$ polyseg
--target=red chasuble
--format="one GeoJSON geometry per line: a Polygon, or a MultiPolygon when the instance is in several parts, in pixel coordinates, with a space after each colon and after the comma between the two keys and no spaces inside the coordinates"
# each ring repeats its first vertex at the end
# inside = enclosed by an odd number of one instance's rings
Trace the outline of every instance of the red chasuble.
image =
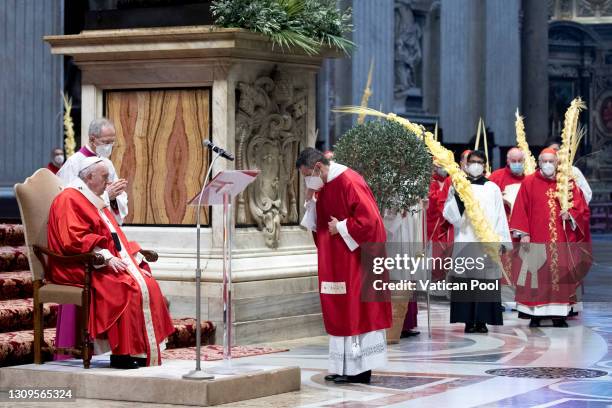
{"type": "Polygon", "coordinates": [[[443,177],[434,172],[430,186],[428,195],[429,203],[426,213],[427,219],[427,231],[428,239],[434,242],[448,242],[452,241],[452,227],[444,218],[442,214],[444,203],[448,195],[450,184],[445,181],[450,179],[450,176],[443,177]]]}
{"type": "Polygon", "coordinates": [[[588,271],[592,262],[589,223],[590,211],[579,188],[573,184],[573,207],[568,211],[575,221],[575,229],[572,229],[572,221],[565,221],[565,229],[560,214],[560,206],[556,194],[556,179],[549,179],[543,176],[540,171],[525,177],[520,189],[514,206],[510,223],[511,230],[529,234],[530,238],[529,254],[515,250],[518,256],[514,256],[512,266],[512,278],[517,284],[516,301],[530,307],[536,307],[544,305],[571,304],[575,302],[575,291],[588,271]]]}
{"type": "MultiPolygon", "coordinates": [[[[451,256],[454,233],[453,227],[443,216],[443,210],[450,186],[450,176],[442,177],[434,171],[430,185],[428,197],[429,201],[426,213],[428,239],[432,244],[432,257],[437,258],[451,256]]],[[[446,278],[446,270],[436,267],[440,264],[437,261],[431,275],[434,281],[439,281],[446,278]]]]}
{"type": "Polygon", "coordinates": [[[319,192],[316,205],[317,220],[315,238],[318,256],[319,289],[324,322],[327,333],[333,336],[351,336],[391,327],[391,303],[387,301],[375,302],[362,302],[361,297],[364,277],[372,278],[372,269],[361,272],[362,245],[370,243],[385,243],[386,233],[374,196],[363,178],[353,170],[347,169],[325,184],[319,192]],[[340,234],[331,235],[327,226],[332,216],[341,221],[346,220],[348,232],[359,247],[351,251],[340,234]]]}
{"type": "MultiPolygon", "coordinates": [[[[103,219],[97,207],[75,188],[67,188],[53,200],[50,211],[48,229],[48,246],[53,251],[65,255],[74,255],[92,251],[96,247],[109,250],[112,255],[132,263],[131,271],[116,273],[108,267],[96,268],[92,274],[92,291],[89,322],[89,333],[94,338],[107,338],[113,354],[137,354],[146,353],[149,366],[161,364],[159,344],[175,330],[158,284],[148,271],[138,267],[132,251],[139,246],[128,241],[112,215],[106,208],[102,209],[108,220],[103,219]],[[116,232],[121,245],[119,250],[113,239],[108,221],[116,232]]],[[[84,267],[80,264],[59,264],[50,261],[50,273],[47,279],[53,283],[82,286],[84,279],[84,267]]]]}
{"type": "MultiPolygon", "coordinates": [[[[501,191],[503,193],[507,186],[515,184],[521,184],[526,176],[522,175],[518,176],[513,173],[508,166],[496,170],[490,175],[489,180],[497,184],[501,191]]],[[[508,220],[510,219],[511,209],[506,202],[504,204],[508,220]]]]}

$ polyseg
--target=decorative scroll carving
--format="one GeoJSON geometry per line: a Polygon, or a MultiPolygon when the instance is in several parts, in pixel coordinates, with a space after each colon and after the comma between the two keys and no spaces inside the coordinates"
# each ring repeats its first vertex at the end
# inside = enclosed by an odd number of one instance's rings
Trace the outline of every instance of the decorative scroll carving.
{"type": "Polygon", "coordinates": [[[251,83],[239,82],[237,88],[238,103],[236,117],[237,169],[258,169],[262,172],[249,187],[246,193],[239,196],[237,202],[237,225],[255,224],[264,234],[266,245],[271,248],[278,248],[281,224],[290,224],[298,222],[297,198],[298,194],[298,179],[294,165],[301,141],[305,141],[307,121],[307,90],[296,86],[289,74],[276,71],[269,77],[262,77],[251,83]]]}

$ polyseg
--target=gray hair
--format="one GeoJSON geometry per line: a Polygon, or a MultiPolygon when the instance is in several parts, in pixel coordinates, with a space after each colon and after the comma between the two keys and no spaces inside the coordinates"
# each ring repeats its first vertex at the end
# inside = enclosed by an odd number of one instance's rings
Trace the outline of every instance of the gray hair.
{"type": "Polygon", "coordinates": [[[100,165],[104,165],[104,161],[99,161],[81,170],[78,174],[78,176],[81,180],[86,181],[86,180],[100,165]]]}
{"type": "Polygon", "coordinates": [[[111,121],[104,117],[102,117],[93,120],[90,124],[88,130],[88,136],[96,138],[100,136],[104,128],[113,128],[114,130],[114,125],[111,121]]]}

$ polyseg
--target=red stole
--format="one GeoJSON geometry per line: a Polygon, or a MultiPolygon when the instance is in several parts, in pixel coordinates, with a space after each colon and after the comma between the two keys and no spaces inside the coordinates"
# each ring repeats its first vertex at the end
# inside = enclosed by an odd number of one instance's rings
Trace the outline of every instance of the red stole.
{"type": "MultiPolygon", "coordinates": [[[[128,272],[116,273],[106,266],[92,271],[92,294],[90,307],[89,328],[90,334],[95,338],[107,338],[114,354],[138,354],[151,352],[146,334],[143,302],[140,287],[132,275],[128,272]]],[[[101,217],[97,208],[82,194],[74,188],[67,188],[53,200],[50,211],[48,229],[48,246],[53,251],[65,255],[79,254],[92,251],[96,247],[109,250],[112,255],[120,257],[120,253],[116,248],[110,231],[101,217]]],[[[174,328],[157,282],[149,274],[139,269],[146,283],[149,300],[155,339],[158,344],[173,332],[174,328]]],[[[81,286],[84,281],[84,269],[82,264],[58,264],[50,261],[50,274],[45,278],[54,283],[81,286]]],[[[130,244],[110,212],[104,208],[105,214],[115,228],[121,244],[129,253],[135,248],[134,244],[130,244]]]]}

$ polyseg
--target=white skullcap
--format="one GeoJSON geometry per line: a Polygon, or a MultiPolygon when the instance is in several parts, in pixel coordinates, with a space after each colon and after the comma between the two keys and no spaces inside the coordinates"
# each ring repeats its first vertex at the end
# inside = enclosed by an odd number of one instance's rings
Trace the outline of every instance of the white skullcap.
{"type": "Polygon", "coordinates": [[[87,157],[79,163],[78,172],[79,173],[85,169],[93,165],[104,161],[99,157],[87,157]]]}

